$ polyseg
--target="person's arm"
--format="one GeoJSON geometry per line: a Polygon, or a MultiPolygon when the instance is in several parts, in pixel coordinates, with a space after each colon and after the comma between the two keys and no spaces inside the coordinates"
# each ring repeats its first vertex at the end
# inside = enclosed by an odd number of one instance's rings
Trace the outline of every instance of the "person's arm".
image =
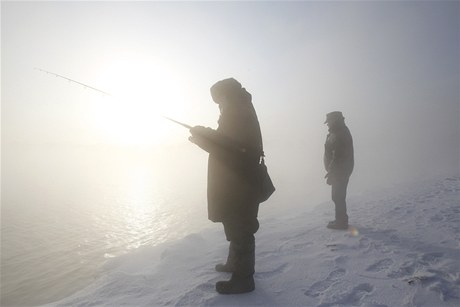
{"type": "Polygon", "coordinates": [[[200,126],[196,126],[189,129],[192,135],[189,139],[201,148],[209,153],[215,153],[216,151],[224,149],[230,152],[243,154],[247,152],[247,149],[243,145],[211,128],[207,127],[200,126]]]}

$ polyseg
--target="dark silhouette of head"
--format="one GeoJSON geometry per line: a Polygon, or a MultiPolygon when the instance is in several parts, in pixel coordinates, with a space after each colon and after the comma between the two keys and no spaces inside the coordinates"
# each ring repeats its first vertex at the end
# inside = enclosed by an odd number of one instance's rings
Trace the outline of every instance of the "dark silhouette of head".
{"type": "Polygon", "coordinates": [[[326,120],[324,123],[328,125],[329,128],[334,128],[339,126],[344,125],[344,119],[345,119],[340,111],[334,111],[326,114],[326,120]]]}
{"type": "Polygon", "coordinates": [[[242,85],[238,81],[233,78],[229,78],[216,82],[210,89],[211,95],[214,102],[218,104],[224,103],[230,100],[234,97],[238,97],[241,93],[242,89],[242,85]]]}

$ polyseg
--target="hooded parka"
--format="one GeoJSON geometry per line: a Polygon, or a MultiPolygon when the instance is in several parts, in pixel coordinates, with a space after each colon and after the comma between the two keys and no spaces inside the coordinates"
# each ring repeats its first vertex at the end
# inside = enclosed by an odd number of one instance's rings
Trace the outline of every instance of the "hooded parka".
{"type": "Polygon", "coordinates": [[[222,222],[226,219],[241,216],[250,211],[257,211],[258,201],[258,191],[255,187],[257,175],[257,168],[262,151],[262,141],[260,128],[257,116],[252,103],[252,96],[234,79],[227,79],[219,82],[231,80],[232,88],[227,91],[228,102],[220,105],[221,113],[216,130],[209,128],[200,127],[192,128],[191,132],[195,143],[209,153],[208,164],[208,185],[207,189],[208,209],[208,218],[214,222],[222,222]]]}

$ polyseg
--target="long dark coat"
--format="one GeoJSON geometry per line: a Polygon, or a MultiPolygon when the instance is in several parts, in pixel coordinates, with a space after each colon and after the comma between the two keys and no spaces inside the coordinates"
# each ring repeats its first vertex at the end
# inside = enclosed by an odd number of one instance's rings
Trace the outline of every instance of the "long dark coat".
{"type": "Polygon", "coordinates": [[[222,109],[217,129],[205,128],[201,131],[199,138],[194,142],[209,153],[208,166],[208,185],[207,189],[208,211],[208,218],[214,222],[222,222],[224,219],[243,215],[247,212],[254,212],[253,206],[257,206],[258,193],[255,187],[257,166],[262,152],[262,138],[258,119],[251,100],[251,95],[243,88],[240,95],[222,109]]]}
{"type": "Polygon", "coordinates": [[[347,126],[343,123],[342,123],[330,129],[325,144],[324,162],[326,170],[330,177],[349,177],[352,173],[354,166],[354,153],[352,136],[347,126]]]}

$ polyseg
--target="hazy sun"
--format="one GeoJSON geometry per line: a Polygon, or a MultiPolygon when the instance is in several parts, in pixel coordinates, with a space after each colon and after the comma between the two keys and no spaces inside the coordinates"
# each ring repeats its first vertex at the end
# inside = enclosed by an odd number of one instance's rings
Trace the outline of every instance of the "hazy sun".
{"type": "Polygon", "coordinates": [[[184,90],[184,84],[179,77],[179,72],[172,66],[161,59],[134,54],[125,55],[112,58],[102,71],[99,82],[104,85],[104,90],[111,94],[98,103],[95,117],[97,125],[102,132],[106,141],[123,145],[145,145],[163,143],[172,137],[172,132],[178,132],[163,116],[181,118],[185,110],[184,106],[186,101],[184,90]]]}

